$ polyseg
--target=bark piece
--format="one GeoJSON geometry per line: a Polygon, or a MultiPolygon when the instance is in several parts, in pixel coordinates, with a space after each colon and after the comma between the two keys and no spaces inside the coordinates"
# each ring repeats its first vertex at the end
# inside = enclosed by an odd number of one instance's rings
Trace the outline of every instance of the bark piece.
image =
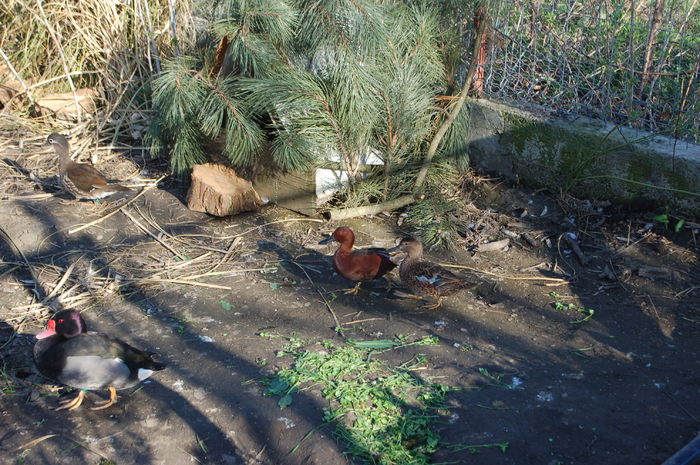
{"type": "Polygon", "coordinates": [[[263,202],[249,181],[239,177],[233,169],[219,164],[208,163],[194,166],[191,176],[191,184],[187,196],[188,208],[195,211],[204,212],[216,216],[223,216],[234,215],[241,212],[258,210],[262,206],[263,202]]]}
{"type": "Polygon", "coordinates": [[[504,239],[478,245],[477,251],[482,252],[488,252],[501,250],[508,246],[510,242],[509,238],[504,239]]]}
{"type": "Polygon", "coordinates": [[[75,98],[72,92],[53,94],[48,95],[38,100],[37,103],[41,109],[43,114],[53,114],[60,118],[67,119],[72,119],[77,117],[78,111],[76,105],[76,97],[82,111],[89,114],[96,112],[96,101],[98,94],[95,89],[88,88],[76,89],[75,98]]]}

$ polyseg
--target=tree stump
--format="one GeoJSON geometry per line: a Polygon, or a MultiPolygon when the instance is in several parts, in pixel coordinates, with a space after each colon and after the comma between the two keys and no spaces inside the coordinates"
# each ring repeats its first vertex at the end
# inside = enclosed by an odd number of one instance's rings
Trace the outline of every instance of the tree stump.
{"type": "Polygon", "coordinates": [[[257,210],[264,204],[250,182],[237,176],[236,172],[227,166],[210,163],[194,166],[191,176],[191,184],[187,196],[188,208],[195,211],[203,212],[218,216],[224,216],[233,215],[241,212],[257,210]]]}

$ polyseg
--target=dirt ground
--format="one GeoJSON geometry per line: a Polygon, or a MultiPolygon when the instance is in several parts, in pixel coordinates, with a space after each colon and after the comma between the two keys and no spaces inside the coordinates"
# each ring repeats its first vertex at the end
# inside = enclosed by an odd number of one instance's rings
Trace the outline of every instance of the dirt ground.
{"type": "MultiPolygon", "coordinates": [[[[95,225],[70,234],[71,229],[102,217],[120,204],[76,202],[52,186],[56,168],[26,148],[3,152],[0,226],[11,239],[2,238],[0,278],[0,390],[0,463],[55,464],[212,464],[331,465],[352,463],[330,427],[320,427],[326,402],[315,388],[295,393],[293,405],[281,411],[275,398],[263,396],[260,380],[290,362],[275,356],[291,336],[305,340],[309,350],[319,350],[321,341],[390,339],[400,334],[414,340],[429,335],[439,337],[440,345],[412,347],[382,353],[381,358],[398,365],[420,351],[429,361],[418,377],[440,376],[440,382],[459,389],[448,393],[449,413],[435,426],[444,444],[432,457],[432,463],[545,465],[602,464],[660,464],[700,431],[700,251],[692,227],[676,233],[651,219],[659,212],[625,212],[614,207],[564,201],[557,195],[484,182],[473,201],[493,231],[476,222],[453,252],[427,250],[430,260],[466,266],[462,271],[480,283],[475,293],[454,295],[437,311],[421,310],[417,301],[386,294],[383,280],[366,285],[358,297],[341,293],[350,283],[333,274],[329,258],[335,248],[317,242],[339,225],[314,221],[277,206],[223,220],[186,210],[183,186],[166,179],[120,211],[95,225]],[[50,313],[49,308],[80,308],[89,326],[159,354],[169,367],[141,386],[120,392],[120,402],[105,411],[89,411],[88,407],[106,393],[89,393],[87,405],[75,411],[54,411],[60,394],[68,392],[37,374],[31,359],[34,337],[50,313]],[[479,237],[504,238],[503,228],[515,236],[508,247],[492,251],[466,250],[479,237]],[[582,265],[561,234],[575,231],[587,263],[582,265]],[[455,451],[446,445],[506,443],[509,447],[455,451]],[[39,181],[30,181],[18,168],[33,173],[39,181]],[[341,337],[334,316],[345,329],[341,337]],[[501,378],[497,384],[483,373],[501,378]]],[[[356,230],[359,246],[391,246],[405,233],[396,214],[344,222],[356,230]]],[[[112,161],[110,174],[123,180],[139,163],[112,161]]],[[[155,180],[154,170],[140,174],[155,180]]]]}

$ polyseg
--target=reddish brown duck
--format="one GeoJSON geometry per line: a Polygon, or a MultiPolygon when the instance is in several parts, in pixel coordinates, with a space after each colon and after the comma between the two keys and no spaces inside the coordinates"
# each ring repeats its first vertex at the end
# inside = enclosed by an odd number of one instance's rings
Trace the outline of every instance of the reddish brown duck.
{"type": "Polygon", "coordinates": [[[333,267],[342,276],[349,280],[357,283],[355,287],[345,291],[346,294],[359,294],[361,283],[385,276],[388,282],[388,288],[392,287],[389,273],[397,265],[391,261],[386,249],[378,248],[373,248],[357,250],[353,250],[355,235],[349,227],[338,227],[329,238],[320,241],[320,245],[335,241],[339,242],[340,246],[333,256],[333,267]]]}
{"type": "Polygon", "coordinates": [[[438,299],[435,303],[425,305],[424,308],[435,309],[441,307],[443,297],[451,295],[463,289],[476,286],[439,265],[422,259],[423,246],[420,241],[412,237],[404,237],[397,247],[387,250],[389,253],[399,250],[406,252],[407,256],[401,262],[399,272],[402,284],[418,294],[429,296],[438,299]]]}
{"type": "Polygon", "coordinates": [[[55,133],[51,133],[48,137],[45,145],[51,145],[54,149],[59,158],[59,178],[64,188],[78,199],[87,199],[92,200],[104,198],[119,192],[128,192],[132,190],[119,184],[111,183],[105,178],[105,176],[92,166],[87,164],[79,163],[72,160],[69,153],[69,143],[65,136],[55,133]]]}

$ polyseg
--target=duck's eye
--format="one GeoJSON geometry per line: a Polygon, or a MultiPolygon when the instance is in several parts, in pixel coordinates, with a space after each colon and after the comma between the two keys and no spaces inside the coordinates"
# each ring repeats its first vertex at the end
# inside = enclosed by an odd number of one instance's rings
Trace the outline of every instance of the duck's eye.
{"type": "Polygon", "coordinates": [[[65,320],[61,318],[61,320],[60,318],[57,322],[60,324],[62,324],[64,321],[65,320]]]}

